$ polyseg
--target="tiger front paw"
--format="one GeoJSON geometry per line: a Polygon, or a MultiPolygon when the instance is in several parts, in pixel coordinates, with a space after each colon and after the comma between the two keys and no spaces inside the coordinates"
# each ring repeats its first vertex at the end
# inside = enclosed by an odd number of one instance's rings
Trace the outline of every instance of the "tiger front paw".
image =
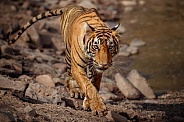
{"type": "Polygon", "coordinates": [[[98,95],[99,96],[95,99],[91,99],[91,100],[85,98],[83,102],[83,106],[84,110],[88,110],[91,109],[93,115],[96,115],[103,116],[107,114],[106,107],[104,103],[103,102],[102,98],[98,95]]]}

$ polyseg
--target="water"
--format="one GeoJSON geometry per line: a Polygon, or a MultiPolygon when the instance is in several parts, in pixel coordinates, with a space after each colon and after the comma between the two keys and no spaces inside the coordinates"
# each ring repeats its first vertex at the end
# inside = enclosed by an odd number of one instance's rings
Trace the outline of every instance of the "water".
{"type": "Polygon", "coordinates": [[[134,60],[131,68],[134,68],[141,72],[148,77],[149,83],[154,90],[177,90],[184,89],[184,1],[178,0],[163,0],[161,1],[157,0],[151,1],[153,0],[148,0],[144,6],[137,6],[134,11],[129,13],[123,14],[123,18],[122,22],[127,30],[125,34],[123,35],[126,42],[130,42],[134,38],[140,39],[146,42],[146,46],[140,48],[140,54],[132,57],[134,60]]]}

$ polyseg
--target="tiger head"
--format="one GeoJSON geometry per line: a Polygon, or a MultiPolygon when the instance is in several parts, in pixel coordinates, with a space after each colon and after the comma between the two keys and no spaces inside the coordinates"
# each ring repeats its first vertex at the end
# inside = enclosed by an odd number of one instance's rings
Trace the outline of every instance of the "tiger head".
{"type": "Polygon", "coordinates": [[[117,29],[119,26],[119,24],[117,25],[111,29],[107,28],[102,28],[96,29],[88,25],[90,29],[89,28],[87,32],[86,30],[86,34],[84,39],[85,43],[85,47],[84,52],[85,50],[85,55],[90,59],[92,60],[93,64],[97,71],[102,72],[108,68],[112,65],[112,60],[113,56],[114,56],[118,53],[119,47],[119,41],[117,35],[118,35],[117,30],[117,29]]]}

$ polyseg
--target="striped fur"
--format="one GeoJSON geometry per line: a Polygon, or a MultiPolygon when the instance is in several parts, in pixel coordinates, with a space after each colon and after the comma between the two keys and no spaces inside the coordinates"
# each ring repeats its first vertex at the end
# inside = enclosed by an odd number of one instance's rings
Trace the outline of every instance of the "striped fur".
{"type": "Polygon", "coordinates": [[[102,116],[106,109],[105,105],[102,99],[98,94],[99,89],[103,71],[110,67],[112,63],[112,59],[115,54],[117,54],[119,46],[119,42],[117,36],[117,29],[119,25],[116,26],[111,29],[107,27],[105,23],[101,19],[96,9],[93,8],[89,9],[84,8],[80,6],[73,5],[67,7],[63,9],[59,9],[46,12],[37,16],[32,19],[19,31],[17,36],[12,40],[8,40],[9,44],[14,43],[21,35],[24,31],[34,23],[41,19],[53,16],[61,15],[61,23],[60,27],[61,29],[61,33],[64,39],[66,50],[65,49],[66,56],[67,70],[68,76],[66,79],[67,85],[70,91],[71,97],[82,97],[83,93],[85,97],[83,104],[84,110],[91,109],[93,113],[97,113],[102,116]]]}

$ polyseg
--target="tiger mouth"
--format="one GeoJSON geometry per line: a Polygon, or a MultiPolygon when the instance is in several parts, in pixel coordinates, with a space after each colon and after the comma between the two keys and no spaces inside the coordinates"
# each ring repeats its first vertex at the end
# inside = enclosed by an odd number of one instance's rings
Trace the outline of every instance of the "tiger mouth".
{"type": "Polygon", "coordinates": [[[100,71],[104,71],[108,69],[112,64],[112,63],[107,64],[103,65],[95,63],[95,68],[100,71]]]}

